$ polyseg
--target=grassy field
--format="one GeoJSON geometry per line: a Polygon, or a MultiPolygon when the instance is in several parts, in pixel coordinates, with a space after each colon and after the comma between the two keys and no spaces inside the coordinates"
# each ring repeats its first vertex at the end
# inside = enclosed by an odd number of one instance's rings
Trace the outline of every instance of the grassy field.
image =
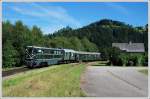
{"type": "Polygon", "coordinates": [[[7,78],[4,78],[2,82],[2,86],[3,96],[37,96],[35,97],[42,96],[46,97],[49,96],[53,96],[51,97],[60,96],[85,96],[85,95],[80,88],[80,77],[83,72],[85,69],[85,65],[81,64],[66,64],[62,65],[58,65],[50,67],[43,68],[31,70],[24,73],[17,74],[7,78]]]}
{"type": "Polygon", "coordinates": [[[148,75],[148,69],[142,69],[144,70],[139,70],[139,72],[141,72],[147,75],[148,75]]]}

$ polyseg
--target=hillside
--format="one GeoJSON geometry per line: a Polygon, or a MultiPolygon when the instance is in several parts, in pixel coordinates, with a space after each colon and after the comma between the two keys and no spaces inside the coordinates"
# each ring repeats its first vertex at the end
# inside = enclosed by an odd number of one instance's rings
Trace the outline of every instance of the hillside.
{"type": "Polygon", "coordinates": [[[90,41],[95,44],[96,44],[99,49],[100,50],[104,48],[111,47],[111,44],[114,42],[125,43],[131,41],[136,43],[140,42],[145,44],[146,51],[148,49],[147,45],[148,41],[148,32],[147,34],[148,29],[145,25],[145,27],[134,27],[131,25],[126,24],[122,22],[110,20],[108,19],[104,19],[90,24],[81,28],[74,30],[69,27],[67,27],[58,31],[52,35],[49,35],[50,38],[62,36],[67,37],[75,36],[81,39],[85,37],[90,41]]]}

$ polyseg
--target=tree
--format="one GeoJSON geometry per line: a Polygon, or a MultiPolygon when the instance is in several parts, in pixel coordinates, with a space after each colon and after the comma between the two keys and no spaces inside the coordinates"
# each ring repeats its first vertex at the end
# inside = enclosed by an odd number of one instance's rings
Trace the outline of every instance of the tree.
{"type": "Polygon", "coordinates": [[[19,60],[17,49],[16,51],[15,49],[12,45],[10,40],[7,40],[4,46],[3,47],[3,56],[2,54],[3,58],[2,56],[3,60],[3,67],[9,67],[18,66],[19,60]]]}
{"type": "Polygon", "coordinates": [[[8,21],[4,22],[2,24],[2,44],[4,44],[7,40],[7,39],[11,40],[9,39],[13,40],[12,36],[13,34],[12,33],[14,29],[13,30],[13,25],[8,21]]]}
{"type": "Polygon", "coordinates": [[[119,57],[121,53],[121,50],[115,47],[114,47],[110,49],[109,56],[110,63],[116,66],[122,66],[123,64],[123,63],[120,57],[119,57]]]}
{"type": "Polygon", "coordinates": [[[70,48],[71,48],[78,51],[84,51],[84,48],[80,39],[77,38],[79,37],[71,37],[69,40],[71,44],[70,48]]]}
{"type": "Polygon", "coordinates": [[[43,43],[42,40],[43,42],[43,35],[41,29],[34,25],[31,31],[33,41],[32,42],[33,44],[38,46],[39,44],[39,46],[44,44],[43,43]]]}
{"type": "Polygon", "coordinates": [[[85,36],[81,41],[83,46],[84,46],[84,50],[89,52],[98,51],[98,49],[96,45],[88,40],[85,36]]]}

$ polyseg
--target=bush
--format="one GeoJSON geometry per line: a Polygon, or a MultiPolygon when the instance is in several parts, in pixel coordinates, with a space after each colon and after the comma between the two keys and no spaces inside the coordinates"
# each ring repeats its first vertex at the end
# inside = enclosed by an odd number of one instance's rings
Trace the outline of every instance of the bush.
{"type": "Polygon", "coordinates": [[[119,58],[117,63],[119,66],[123,66],[123,60],[120,58],[119,58]]]}
{"type": "Polygon", "coordinates": [[[109,59],[111,64],[115,66],[122,66],[123,65],[123,61],[121,57],[120,58],[121,52],[121,50],[117,48],[112,48],[111,50],[110,48],[109,59]]]}
{"type": "Polygon", "coordinates": [[[129,66],[147,66],[148,64],[148,54],[144,53],[145,54],[137,53],[122,53],[118,52],[118,54],[116,50],[114,52],[110,54],[110,59],[109,57],[110,63],[108,64],[112,65],[111,64],[115,66],[124,66],[122,65],[129,66]]]}
{"type": "Polygon", "coordinates": [[[137,66],[139,64],[138,59],[139,58],[135,55],[130,54],[127,59],[126,67],[127,66],[137,66]]]}
{"type": "Polygon", "coordinates": [[[141,61],[142,66],[148,66],[148,53],[145,53],[142,58],[141,61]]]}

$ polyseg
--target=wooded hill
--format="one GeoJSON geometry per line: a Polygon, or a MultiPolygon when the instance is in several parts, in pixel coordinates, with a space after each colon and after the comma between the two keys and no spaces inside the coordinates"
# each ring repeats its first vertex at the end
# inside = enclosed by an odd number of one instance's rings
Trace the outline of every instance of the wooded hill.
{"type": "Polygon", "coordinates": [[[146,25],[143,27],[133,27],[132,25],[126,24],[122,22],[116,21],[105,19],[103,20],[101,20],[88,25],[81,28],[77,29],[74,30],[69,27],[64,28],[56,32],[52,35],[49,35],[50,38],[56,37],[60,37],[63,36],[68,38],[74,36],[80,38],[78,39],[83,39],[85,37],[91,42],[95,44],[96,44],[99,49],[100,50],[104,48],[106,48],[111,47],[112,43],[116,43],[114,42],[121,43],[129,43],[127,42],[131,41],[135,43],[143,43],[145,44],[145,48],[147,49],[148,41],[148,25],[146,25]]]}
{"type": "Polygon", "coordinates": [[[20,21],[18,21],[14,24],[12,24],[8,21],[3,22],[2,27],[2,39],[3,49],[2,47],[3,53],[3,67],[8,67],[21,66],[24,64],[25,52],[25,46],[33,45],[38,46],[50,47],[59,48],[69,48],[80,51],[92,51],[107,52],[108,49],[111,48],[111,44],[114,42],[118,42],[120,43],[127,42],[131,41],[135,43],[136,42],[144,43],[146,51],[147,51],[148,47],[148,25],[147,25],[140,27],[134,27],[131,25],[126,24],[122,22],[110,20],[108,19],[104,19],[99,21],[98,21],[78,29],[73,29],[69,27],[64,28],[52,34],[44,35],[40,28],[36,26],[34,26],[31,28],[25,25],[20,21]]]}

